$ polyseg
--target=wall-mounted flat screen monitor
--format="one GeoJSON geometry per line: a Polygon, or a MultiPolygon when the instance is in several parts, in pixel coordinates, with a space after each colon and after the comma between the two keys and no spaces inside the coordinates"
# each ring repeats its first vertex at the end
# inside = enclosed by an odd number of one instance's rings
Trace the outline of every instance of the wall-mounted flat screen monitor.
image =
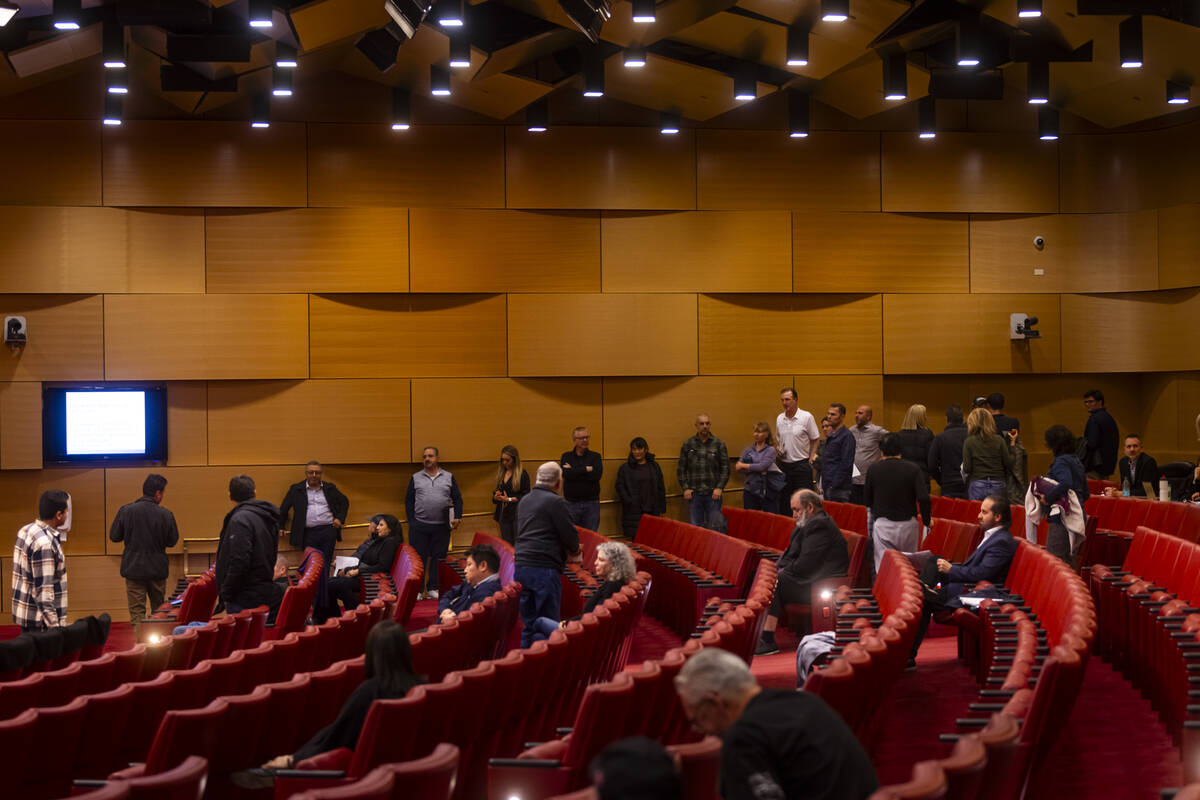
{"type": "Polygon", "coordinates": [[[48,464],[134,463],[165,462],[167,457],[167,392],[165,384],[99,384],[70,386],[48,386],[43,389],[43,459],[48,464]]]}

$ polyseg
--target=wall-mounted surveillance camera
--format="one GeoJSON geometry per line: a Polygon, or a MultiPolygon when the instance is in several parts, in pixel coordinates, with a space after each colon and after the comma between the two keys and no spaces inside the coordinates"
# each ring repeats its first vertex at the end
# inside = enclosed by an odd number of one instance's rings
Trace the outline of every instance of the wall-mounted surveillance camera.
{"type": "Polygon", "coordinates": [[[1045,243],[1044,237],[1038,235],[1034,237],[1033,242],[1035,249],[1040,251],[1044,249],[1045,243]]]}
{"type": "Polygon", "coordinates": [[[1014,313],[1010,315],[1010,339],[1015,340],[1024,340],[1040,338],[1040,332],[1033,328],[1039,321],[1037,317],[1032,317],[1022,313],[1014,313]]]}
{"type": "Polygon", "coordinates": [[[25,316],[6,316],[4,320],[4,342],[11,345],[24,345],[27,341],[27,326],[25,316]]]}

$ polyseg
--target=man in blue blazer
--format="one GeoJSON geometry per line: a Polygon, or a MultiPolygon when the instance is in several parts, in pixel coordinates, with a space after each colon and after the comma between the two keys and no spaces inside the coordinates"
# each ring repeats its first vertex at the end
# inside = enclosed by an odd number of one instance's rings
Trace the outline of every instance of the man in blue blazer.
{"type": "Polygon", "coordinates": [[[465,581],[457,586],[443,593],[439,599],[439,621],[446,621],[465,611],[469,610],[474,603],[479,603],[502,588],[499,579],[500,557],[496,550],[490,545],[481,544],[470,547],[466,552],[464,564],[465,581]]]}

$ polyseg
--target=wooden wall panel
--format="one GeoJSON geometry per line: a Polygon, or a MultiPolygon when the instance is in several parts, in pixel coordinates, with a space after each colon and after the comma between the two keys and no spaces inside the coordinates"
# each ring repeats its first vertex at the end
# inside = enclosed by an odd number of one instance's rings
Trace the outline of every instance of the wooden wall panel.
{"type": "Polygon", "coordinates": [[[508,335],[513,342],[521,344],[509,350],[508,375],[525,377],[619,375],[694,375],[697,369],[696,294],[586,294],[564,295],[542,294],[509,294],[508,299],[508,335]]]}
{"type": "Polygon", "coordinates": [[[793,242],[794,292],[842,292],[849,289],[882,292],[965,292],[970,290],[967,220],[965,216],[874,213],[795,212],[792,220],[793,242]]]}
{"type": "Polygon", "coordinates": [[[407,209],[381,208],[304,208],[273,211],[233,210],[208,210],[205,219],[205,249],[208,292],[407,292],[409,287],[408,218],[407,209]]]}
{"type": "Polygon", "coordinates": [[[880,211],[880,179],[879,134],[874,132],[816,132],[802,140],[789,139],[778,131],[743,131],[703,130],[697,132],[697,206],[702,209],[786,209],[832,211],[880,211]]]}
{"type": "Polygon", "coordinates": [[[412,292],[512,292],[531,291],[592,292],[600,290],[601,228],[599,214],[583,212],[535,212],[476,209],[415,208],[410,210],[412,292]]]}
{"type": "Polygon", "coordinates": [[[1092,295],[1062,295],[1063,338],[1062,353],[1063,363],[1075,371],[1145,372],[1200,369],[1200,355],[1193,347],[1179,347],[1179,333],[1192,329],[1200,316],[1200,289],[1177,290],[1100,296],[1092,295]]]}
{"type": "Polygon", "coordinates": [[[213,380],[255,378],[302,378],[308,375],[307,295],[255,295],[207,294],[198,296],[178,295],[106,295],[104,307],[105,329],[105,377],[110,380],[213,380]]]}
{"type": "Polygon", "coordinates": [[[99,296],[65,295],[0,295],[0,316],[11,315],[26,316],[28,342],[18,350],[6,349],[0,359],[0,380],[95,380],[103,378],[103,299],[99,296]]]}
{"type": "Polygon", "coordinates": [[[1185,454],[1184,458],[1195,463],[1200,462],[1196,453],[1200,453],[1200,374],[1191,373],[1178,376],[1176,380],[1178,411],[1178,450],[1185,454]]]}
{"type": "Polygon", "coordinates": [[[863,404],[871,406],[878,421],[884,406],[884,377],[880,374],[865,375],[799,375],[795,377],[793,385],[796,389],[799,406],[813,414],[819,424],[832,402],[839,402],[846,406],[852,422],[852,410],[863,404]]]}
{"type": "MultiPolygon", "coordinates": [[[[1053,295],[888,295],[883,300],[884,373],[983,373],[1059,372],[1061,331],[1070,328],[1064,321],[1060,326],[1059,299],[1053,295]],[[1009,315],[1018,312],[1038,317],[1041,339],[1012,341],[1008,334],[1009,315]]],[[[1073,370],[1080,367],[1071,363],[1063,353],[1063,362],[1073,370]]]]}
{"type": "Polygon", "coordinates": [[[1161,154],[1156,153],[1150,141],[1155,134],[1147,132],[1092,135],[1067,136],[1059,140],[1061,195],[1061,212],[1066,213],[1128,211],[1151,208],[1157,205],[1159,164],[1161,154]]]}
{"type": "Polygon", "coordinates": [[[168,465],[173,466],[185,466],[204,465],[208,463],[208,411],[207,384],[202,381],[176,381],[168,383],[168,465]]]}
{"type": "Polygon", "coordinates": [[[791,288],[791,216],[785,211],[729,211],[724,212],[627,213],[606,212],[601,221],[604,290],[610,292],[699,291],[735,292],[740,291],[789,292],[791,288]]]}
{"type": "Polygon", "coordinates": [[[101,127],[95,119],[71,120],[15,120],[0,120],[0,141],[19,144],[19,150],[4,162],[4,191],[0,195],[0,204],[85,206],[101,204],[101,127]]]}
{"type": "Polygon", "coordinates": [[[506,355],[505,300],[504,296],[472,295],[416,296],[331,295],[311,297],[311,370],[313,378],[380,377],[504,376],[506,355]]]}
{"type": "Polygon", "coordinates": [[[1200,286],[1200,203],[1158,209],[1158,289],[1200,286]]]}
{"type": "Polygon", "coordinates": [[[210,382],[208,392],[209,463],[303,464],[314,457],[323,461],[364,463],[391,462],[409,451],[410,425],[409,380],[366,378],[339,380],[210,382]]]}
{"type": "Polygon", "coordinates": [[[882,210],[904,212],[1054,213],[1058,210],[1058,148],[1027,135],[976,133],[940,133],[935,140],[921,140],[910,132],[882,134],[882,210]]]}
{"type": "Polygon", "coordinates": [[[424,446],[436,445],[445,461],[471,461],[498,462],[500,448],[506,444],[515,444],[532,478],[538,463],[556,458],[573,446],[571,434],[574,427],[584,425],[590,428],[592,449],[602,453],[606,438],[601,413],[601,385],[599,379],[496,379],[414,379],[412,383],[412,460],[417,461],[424,446]]]}
{"type": "Polygon", "coordinates": [[[1178,125],[1161,129],[1144,135],[1139,143],[1151,163],[1149,173],[1153,182],[1153,205],[1160,207],[1174,206],[1200,201],[1200,156],[1196,152],[1195,142],[1200,130],[1200,125],[1192,122],[1185,125],[1178,125]]]}
{"type": "Polygon", "coordinates": [[[746,371],[748,363],[767,363],[790,374],[853,374],[882,372],[880,306],[879,295],[701,295],[699,302],[699,333],[700,373],[705,374],[738,374],[746,371]],[[816,347],[792,346],[787,343],[802,340],[807,333],[816,347]]]}
{"type": "Polygon", "coordinates": [[[253,129],[242,122],[197,121],[126,121],[119,130],[104,133],[104,205],[116,206],[302,206],[307,204],[307,189],[305,151],[306,131],[303,123],[275,123],[268,129],[253,129]]]}
{"type": "Polygon", "coordinates": [[[1081,291],[1102,292],[1152,290],[1158,287],[1158,261],[1155,211],[1129,213],[1097,214],[1069,214],[1023,217],[973,217],[970,222],[971,292],[1060,292],[1081,291]],[[1045,241],[1044,249],[1039,251],[1034,245],[1034,237],[1041,235],[1045,241]]]}
{"type": "Polygon", "coordinates": [[[39,470],[43,467],[42,435],[42,384],[38,382],[13,382],[0,385],[0,470],[27,469],[39,470]]]}
{"type": "MultiPolygon", "coordinates": [[[[37,519],[39,498],[44,490],[61,489],[68,492],[72,499],[72,527],[64,544],[64,551],[69,556],[104,553],[107,536],[107,520],[104,503],[104,471],[99,469],[52,469],[0,471],[0,525],[10,539],[14,541],[16,530],[37,519]]],[[[11,547],[5,547],[6,556],[12,553],[11,547]]]]}
{"type": "Polygon", "coordinates": [[[506,133],[505,174],[508,208],[618,209],[696,209],[695,141],[693,132],[686,130],[675,136],[663,136],[651,128],[595,128],[566,126],[535,135],[512,127],[506,133]]]}
{"type": "Polygon", "coordinates": [[[0,254],[0,291],[24,292],[148,292],[157,291],[200,292],[204,290],[204,259],[203,218],[199,210],[133,210],[93,207],[37,207],[9,207],[0,218],[0,238],[7,242],[0,254]]]}
{"type": "Polygon", "coordinates": [[[383,125],[308,124],[309,206],[428,206],[478,208],[502,208],[505,202],[503,129],[497,126],[417,126],[406,132],[395,132],[383,125]]]}

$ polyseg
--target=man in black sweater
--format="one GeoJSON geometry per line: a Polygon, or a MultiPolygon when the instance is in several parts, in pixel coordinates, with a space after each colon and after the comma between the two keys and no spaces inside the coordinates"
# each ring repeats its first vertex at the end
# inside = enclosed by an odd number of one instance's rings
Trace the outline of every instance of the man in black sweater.
{"type": "Polygon", "coordinates": [[[251,477],[243,475],[230,479],[229,498],[237,504],[225,517],[216,556],[215,573],[219,595],[229,614],[264,604],[270,608],[269,621],[274,619],[282,600],[284,589],[273,580],[277,550],[279,509],[271,503],[255,498],[255,483],[251,477]]]}
{"type": "Polygon", "coordinates": [[[562,492],[567,504],[572,524],[597,532],[600,519],[599,484],[603,471],[601,454],[589,450],[590,434],[588,428],[581,426],[573,430],[573,449],[562,454],[560,461],[562,472],[562,492]]]}
{"type": "Polygon", "coordinates": [[[579,538],[569,514],[566,501],[557,494],[563,483],[561,466],[554,462],[547,462],[538,467],[534,489],[518,502],[514,579],[521,583],[520,614],[523,622],[522,647],[527,648],[536,640],[544,637],[535,630],[534,623],[540,617],[560,619],[561,595],[561,574],[569,557],[577,560],[580,556],[579,538]]]}
{"type": "Polygon", "coordinates": [[[112,542],[124,542],[120,572],[126,583],[127,599],[131,623],[143,622],[147,614],[145,601],[149,598],[149,613],[153,613],[164,600],[166,579],[169,573],[169,563],[166,550],[177,544],[179,537],[176,521],[172,513],[161,505],[167,479],[160,474],[149,474],[143,484],[143,497],[119,509],[110,528],[109,537],[112,542]]]}
{"type": "Polygon", "coordinates": [[[1083,395],[1083,403],[1090,414],[1085,426],[1086,452],[1083,461],[1088,477],[1096,479],[1108,479],[1116,469],[1119,444],[1119,429],[1114,419],[1105,407],[1104,394],[1099,390],[1090,390],[1083,395]]]}
{"type": "Polygon", "coordinates": [[[927,525],[931,518],[931,504],[927,483],[921,470],[916,464],[902,459],[901,441],[898,434],[888,433],[881,441],[882,458],[868,469],[864,485],[864,500],[870,515],[871,540],[874,552],[874,567],[877,574],[885,549],[895,549],[904,552],[916,552],[919,546],[922,524],[915,516],[918,510],[927,525]]]}
{"type": "Polygon", "coordinates": [[[947,425],[942,433],[935,436],[928,457],[928,474],[939,483],[942,497],[967,498],[966,486],[961,473],[963,445],[967,435],[967,431],[961,406],[952,404],[946,408],[947,425]]]}
{"type": "Polygon", "coordinates": [[[790,503],[796,525],[787,549],[779,558],[776,590],[764,624],[762,636],[756,650],[756,655],[769,655],[780,652],[774,637],[780,615],[788,603],[811,604],[811,585],[816,581],[829,577],[846,575],[849,567],[849,557],[845,539],[833,520],[824,512],[820,498],[813,490],[799,490],[793,494],[790,503]]]}

